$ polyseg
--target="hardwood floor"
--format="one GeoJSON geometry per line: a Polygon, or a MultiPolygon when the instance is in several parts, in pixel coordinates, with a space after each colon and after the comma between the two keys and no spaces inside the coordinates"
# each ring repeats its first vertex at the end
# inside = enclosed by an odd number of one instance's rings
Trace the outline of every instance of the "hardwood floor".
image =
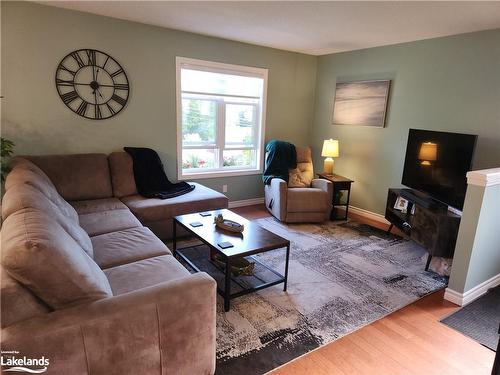
{"type": "MultiPolygon", "coordinates": [[[[329,374],[350,375],[356,374],[385,375],[439,375],[490,375],[495,353],[475,341],[450,328],[439,322],[441,318],[457,310],[457,306],[443,299],[444,291],[439,291],[333,342],[327,344],[272,371],[269,375],[325,375],[329,374]]],[[[269,216],[263,205],[234,208],[233,211],[249,219],[254,219],[269,216]]],[[[383,229],[388,229],[379,223],[365,220],[357,215],[355,219],[383,229]]]]}

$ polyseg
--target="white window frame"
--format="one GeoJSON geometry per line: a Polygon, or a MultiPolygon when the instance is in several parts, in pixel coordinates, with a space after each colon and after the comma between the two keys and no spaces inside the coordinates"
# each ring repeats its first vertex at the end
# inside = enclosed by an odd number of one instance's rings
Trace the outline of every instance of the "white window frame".
{"type": "MultiPolygon", "coordinates": [[[[268,69],[222,63],[195,59],[176,56],[176,98],[177,120],[177,174],[179,180],[197,179],[221,177],[259,174],[263,173],[265,129],[268,75],[268,69]],[[188,68],[212,72],[262,78],[263,80],[263,90],[260,106],[255,104],[250,104],[255,106],[257,125],[254,130],[256,137],[255,145],[258,147],[247,147],[256,150],[256,166],[252,168],[230,167],[206,170],[197,169],[191,172],[184,172],[182,166],[182,102],[181,79],[181,68],[188,68]]],[[[233,150],[241,150],[247,148],[243,146],[238,146],[233,150]]],[[[200,93],[188,92],[188,94],[198,94],[211,95],[207,93],[200,93]]],[[[217,131],[217,137],[223,137],[220,131],[217,131]]],[[[244,104],[242,103],[226,102],[226,104],[244,104]]],[[[216,148],[221,156],[223,150],[216,148]]],[[[217,113],[218,116],[225,115],[224,113],[217,113]]],[[[226,95],[217,94],[216,96],[222,97],[226,95]]],[[[226,148],[226,150],[231,150],[231,148],[226,148]]],[[[235,96],[230,95],[230,97],[239,97],[235,96]]],[[[199,147],[206,149],[206,147],[199,147]]],[[[244,98],[244,96],[238,96],[244,98]]]]}

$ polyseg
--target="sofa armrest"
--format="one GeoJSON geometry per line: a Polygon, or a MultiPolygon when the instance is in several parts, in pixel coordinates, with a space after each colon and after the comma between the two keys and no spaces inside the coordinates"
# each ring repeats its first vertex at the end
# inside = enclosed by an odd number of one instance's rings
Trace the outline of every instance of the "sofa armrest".
{"type": "Polygon", "coordinates": [[[328,193],[330,203],[332,201],[333,193],[333,183],[330,181],[323,179],[313,179],[311,185],[311,187],[320,189],[328,193]]]}
{"type": "Polygon", "coordinates": [[[326,207],[329,207],[328,208],[325,213],[325,220],[328,220],[330,216],[332,208],[333,208],[332,201],[333,203],[333,184],[332,182],[325,179],[313,179],[311,185],[311,187],[320,189],[326,192],[326,207]]]}
{"type": "Polygon", "coordinates": [[[283,179],[277,178],[273,178],[270,184],[265,186],[265,203],[267,208],[271,214],[281,221],[285,221],[286,217],[287,201],[287,183],[283,179]]]}
{"type": "Polygon", "coordinates": [[[212,374],[215,370],[216,300],[216,282],[204,272],[192,275],[121,295],[50,313],[11,325],[2,331],[2,350],[19,350],[19,356],[38,358],[44,356],[50,360],[49,374],[138,374],[142,373],[155,374],[212,374]]]}

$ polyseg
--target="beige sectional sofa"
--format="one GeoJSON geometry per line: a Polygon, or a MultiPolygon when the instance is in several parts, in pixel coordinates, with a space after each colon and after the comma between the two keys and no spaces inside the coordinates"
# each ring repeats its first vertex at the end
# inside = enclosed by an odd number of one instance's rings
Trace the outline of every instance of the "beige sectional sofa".
{"type": "Polygon", "coordinates": [[[126,153],[114,153],[109,156],[101,154],[42,156],[18,158],[6,180],[2,209],[1,297],[2,349],[19,351],[18,357],[39,358],[43,356],[50,360],[48,374],[212,374],[215,369],[215,330],[216,282],[205,273],[190,274],[172,255],[170,251],[158,237],[169,238],[172,216],[189,212],[227,207],[227,197],[197,184],[195,190],[183,196],[166,200],[140,198],[136,193],[131,160],[126,153]],[[150,226],[157,236],[143,224],[150,226]]]}

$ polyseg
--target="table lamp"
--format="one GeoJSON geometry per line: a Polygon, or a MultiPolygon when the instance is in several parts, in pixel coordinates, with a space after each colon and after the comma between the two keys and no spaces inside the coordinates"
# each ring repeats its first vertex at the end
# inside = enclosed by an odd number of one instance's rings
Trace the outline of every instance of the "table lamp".
{"type": "Polygon", "coordinates": [[[432,162],[437,160],[437,144],[435,143],[429,142],[425,142],[423,143],[422,143],[420,148],[418,157],[421,161],[421,165],[428,166],[430,166],[432,162]]]}
{"type": "Polygon", "coordinates": [[[334,161],[333,157],[339,157],[339,144],[338,140],[328,139],[330,140],[325,140],[323,146],[321,156],[326,158],[324,162],[324,173],[329,175],[333,174],[334,161]]]}

